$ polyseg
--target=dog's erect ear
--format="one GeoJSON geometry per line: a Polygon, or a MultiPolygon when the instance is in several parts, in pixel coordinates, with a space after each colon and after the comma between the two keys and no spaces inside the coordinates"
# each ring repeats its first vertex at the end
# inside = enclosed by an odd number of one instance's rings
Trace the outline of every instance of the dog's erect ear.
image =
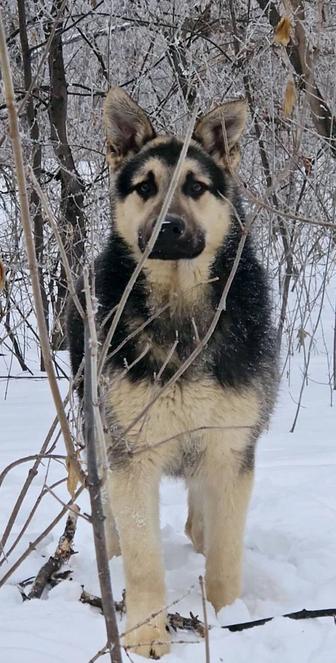
{"type": "Polygon", "coordinates": [[[155,132],[146,114],[129,96],[125,91],[117,87],[112,87],[108,93],[104,105],[104,121],[106,130],[108,151],[107,160],[114,170],[117,170],[126,156],[137,153],[147,141],[155,137],[155,132]]]}
{"type": "Polygon", "coordinates": [[[223,166],[228,169],[235,169],[239,163],[239,147],[238,143],[245,126],[247,114],[247,106],[245,100],[238,100],[229,102],[223,104],[199,119],[194,130],[193,138],[217,161],[223,166]]]}

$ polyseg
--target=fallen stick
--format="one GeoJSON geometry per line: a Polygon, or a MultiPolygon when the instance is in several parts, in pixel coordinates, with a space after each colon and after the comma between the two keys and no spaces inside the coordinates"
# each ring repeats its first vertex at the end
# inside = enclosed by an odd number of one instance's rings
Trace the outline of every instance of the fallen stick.
{"type": "Polygon", "coordinates": [[[71,510],[74,502],[84,490],[84,486],[80,485],[76,492],[75,491],[74,497],[69,500],[57,515],[52,521],[34,541],[30,542],[28,546],[25,550],[20,556],[13,564],[10,568],[0,579],[0,589],[7,581],[21,564],[36,548],[41,542],[54,528],[67,512],[71,510]]]}
{"type": "MultiPolygon", "coordinates": [[[[203,638],[205,634],[205,626],[197,617],[190,613],[190,617],[184,617],[177,612],[175,613],[168,613],[168,620],[167,627],[176,630],[184,630],[196,632],[203,638]]],[[[97,608],[102,612],[102,601],[100,597],[91,594],[83,589],[80,599],[81,603],[85,603],[97,608]]],[[[125,592],[124,591],[122,601],[115,601],[115,611],[121,614],[126,614],[125,592]]]]}
{"type": "Polygon", "coordinates": [[[75,533],[79,511],[80,510],[77,505],[73,505],[67,519],[65,529],[63,534],[59,540],[58,545],[55,552],[42,567],[36,577],[32,587],[27,597],[29,599],[40,598],[46,585],[51,579],[54,573],[58,571],[62,566],[70,558],[73,553],[72,545],[75,533]]]}
{"type": "MultiPolygon", "coordinates": [[[[28,595],[23,595],[24,599],[40,598],[47,583],[52,583],[54,575],[71,556],[73,552],[72,545],[76,529],[79,511],[79,507],[75,503],[71,508],[66,524],[64,532],[60,539],[55,553],[42,567],[36,577],[31,590],[28,595]]],[[[168,620],[167,627],[175,630],[184,630],[196,632],[200,637],[204,638],[206,630],[204,623],[191,613],[189,618],[177,613],[168,613],[168,620]]],[[[333,617],[336,621],[336,608],[325,608],[327,609],[309,610],[304,609],[278,616],[296,620],[311,619],[327,617],[333,617]]],[[[237,632],[263,625],[278,617],[274,616],[256,620],[226,625],[220,627],[233,632],[237,632]]],[[[102,598],[91,594],[83,589],[80,597],[80,601],[97,608],[103,613],[102,598]]],[[[115,611],[121,614],[126,614],[125,591],[121,601],[114,601],[115,611]]],[[[58,574],[57,583],[62,579],[62,574],[58,574]]],[[[64,575],[64,579],[71,573],[66,571],[64,575]]],[[[28,584],[31,578],[24,582],[28,584]]]]}
{"type": "MultiPolygon", "coordinates": [[[[205,624],[190,612],[190,617],[185,617],[177,613],[168,613],[168,626],[176,630],[186,630],[195,632],[203,638],[205,635],[205,624]]],[[[325,617],[332,617],[336,618],[336,608],[327,608],[329,609],[309,610],[304,609],[294,612],[278,616],[280,617],[296,620],[309,619],[325,617]]],[[[260,626],[275,619],[277,616],[257,620],[233,624],[225,625],[220,628],[226,629],[232,632],[240,631],[252,628],[256,626],[260,626]]],[[[100,597],[90,594],[83,589],[80,599],[81,602],[86,603],[94,607],[99,608],[102,612],[102,602],[100,597]]],[[[121,602],[115,602],[115,608],[116,612],[125,614],[126,610],[124,596],[121,602]]],[[[209,626],[209,630],[213,627],[209,626]]]]}
{"type": "Polygon", "coordinates": [[[181,630],[192,631],[196,633],[204,639],[206,632],[205,624],[196,616],[191,613],[189,617],[182,616],[180,613],[176,612],[177,613],[168,613],[168,628],[172,628],[174,630],[181,630]]]}
{"type": "MultiPolygon", "coordinates": [[[[81,603],[85,603],[97,608],[103,613],[102,598],[88,592],[83,588],[80,598],[81,603]]],[[[115,611],[121,614],[126,614],[125,591],[124,589],[122,600],[114,602],[115,611]]]]}
{"type": "MultiPolygon", "coordinates": [[[[336,608],[328,608],[330,609],[310,610],[302,609],[302,610],[282,615],[279,615],[279,617],[287,618],[295,620],[311,619],[315,618],[328,617],[336,617],[336,608]]],[[[256,626],[260,626],[278,617],[274,616],[270,617],[252,621],[222,626],[222,628],[230,630],[231,632],[235,632],[245,630],[256,626]]]]}

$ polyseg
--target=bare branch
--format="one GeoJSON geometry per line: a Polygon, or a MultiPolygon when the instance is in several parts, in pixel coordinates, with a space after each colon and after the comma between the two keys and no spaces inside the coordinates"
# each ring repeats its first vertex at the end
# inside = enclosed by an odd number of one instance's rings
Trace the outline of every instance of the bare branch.
{"type": "Polygon", "coordinates": [[[13,86],[2,16],[0,14],[0,57],[6,101],[9,117],[11,138],[13,146],[20,203],[22,224],[25,238],[27,255],[31,279],[41,346],[46,370],[55,406],[58,416],[67,451],[69,465],[81,480],[85,480],[83,472],[76,456],[70,431],[55,375],[47,330],[45,321],[43,303],[41,293],[39,275],[34,243],[31,226],[23,158],[13,86]]]}

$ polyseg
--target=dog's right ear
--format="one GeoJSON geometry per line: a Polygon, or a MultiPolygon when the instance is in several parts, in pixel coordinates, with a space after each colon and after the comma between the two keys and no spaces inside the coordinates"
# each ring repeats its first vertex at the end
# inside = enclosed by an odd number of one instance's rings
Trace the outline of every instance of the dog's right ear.
{"type": "Polygon", "coordinates": [[[145,143],[155,137],[155,132],[146,114],[129,96],[123,89],[116,87],[112,87],[108,93],[104,105],[104,120],[107,138],[107,159],[109,163],[114,171],[118,170],[124,158],[139,151],[145,143]]]}

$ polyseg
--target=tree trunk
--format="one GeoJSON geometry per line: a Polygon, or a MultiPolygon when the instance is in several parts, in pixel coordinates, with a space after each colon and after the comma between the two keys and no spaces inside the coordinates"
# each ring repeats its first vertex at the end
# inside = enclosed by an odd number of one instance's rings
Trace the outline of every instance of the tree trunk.
{"type": "MultiPolygon", "coordinates": [[[[43,272],[42,268],[44,263],[44,243],[43,220],[40,202],[34,190],[32,190],[30,197],[30,205],[33,222],[35,247],[38,264],[38,271],[43,304],[44,316],[48,332],[49,332],[49,308],[48,299],[44,283],[43,272]]],[[[27,101],[26,110],[26,115],[32,147],[32,165],[34,173],[39,182],[41,182],[41,159],[42,155],[41,151],[40,134],[36,111],[33,98],[31,95],[27,101]]],[[[19,23],[19,29],[22,57],[22,61],[24,77],[24,87],[27,92],[32,81],[31,55],[28,41],[27,30],[27,24],[25,0],[17,0],[19,23]]],[[[45,370],[42,352],[40,353],[40,367],[42,371],[45,370]]]]}
{"type": "MultiPolygon", "coordinates": [[[[68,96],[63,55],[62,30],[62,22],[55,33],[51,43],[48,61],[49,65],[50,87],[49,115],[53,148],[59,163],[58,178],[61,184],[60,225],[60,232],[67,255],[68,261],[73,274],[77,275],[80,270],[81,260],[84,250],[85,228],[84,199],[84,184],[76,169],[71,149],[68,142],[67,129],[67,112],[68,96]]],[[[60,275],[57,287],[57,294],[54,313],[56,321],[52,335],[52,345],[54,349],[64,348],[64,317],[68,286],[63,265],[60,262],[60,275]]],[[[56,16],[60,8],[60,0],[55,0],[52,9],[52,14],[56,16]]],[[[49,24],[47,38],[50,34],[51,24],[49,24]]]]}

